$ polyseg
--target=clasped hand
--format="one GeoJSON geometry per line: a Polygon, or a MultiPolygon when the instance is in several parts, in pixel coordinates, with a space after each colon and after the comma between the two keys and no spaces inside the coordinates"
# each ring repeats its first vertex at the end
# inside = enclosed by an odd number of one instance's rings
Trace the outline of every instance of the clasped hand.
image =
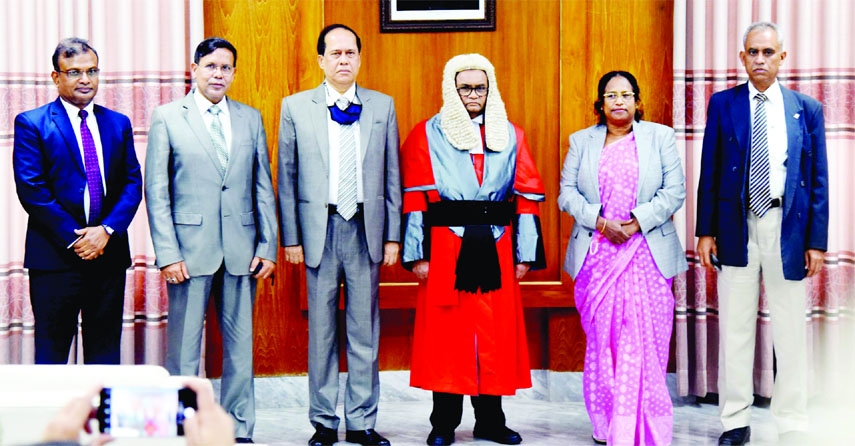
{"type": "Polygon", "coordinates": [[[73,230],[79,237],[72,245],[76,254],[83,260],[93,260],[104,254],[103,253],[110,236],[103,226],[95,226],[73,230]]]}
{"type": "Polygon", "coordinates": [[[640,230],[640,226],[635,218],[628,220],[607,220],[602,217],[598,217],[597,221],[598,229],[611,243],[618,245],[625,242],[640,230]]]}

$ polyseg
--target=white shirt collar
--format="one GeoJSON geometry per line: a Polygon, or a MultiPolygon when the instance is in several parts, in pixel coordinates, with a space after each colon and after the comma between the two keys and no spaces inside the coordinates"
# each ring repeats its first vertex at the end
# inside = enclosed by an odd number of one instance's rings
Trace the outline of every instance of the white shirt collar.
{"type": "MultiPolygon", "coordinates": [[[[783,99],[780,83],[776,80],[762,93],[767,96],[767,100],[775,104],[783,104],[783,99]]],[[[753,84],[750,80],[748,83],[749,93],[749,98],[753,103],[755,100],[754,98],[759,91],[753,84]]]]}
{"type": "Polygon", "coordinates": [[[340,97],[344,97],[348,102],[360,104],[361,103],[356,96],[356,85],[355,81],[343,94],[341,94],[333,88],[324,80],[324,85],[326,93],[326,102],[327,106],[333,106],[340,97]]]}
{"type": "MultiPolygon", "coordinates": [[[[70,118],[78,118],[81,109],[74,105],[68,102],[60,96],[60,101],[67,113],[70,118]]],[[[92,116],[94,119],[94,102],[90,101],[82,110],[86,110],[88,112],[88,116],[92,116]]]]}
{"type": "MultiPolygon", "coordinates": [[[[193,96],[194,100],[198,107],[201,114],[204,115],[208,110],[214,104],[203,95],[198,89],[199,88],[194,88],[193,96]]],[[[223,118],[229,116],[228,102],[227,97],[223,97],[223,99],[217,104],[223,114],[223,118]]]]}

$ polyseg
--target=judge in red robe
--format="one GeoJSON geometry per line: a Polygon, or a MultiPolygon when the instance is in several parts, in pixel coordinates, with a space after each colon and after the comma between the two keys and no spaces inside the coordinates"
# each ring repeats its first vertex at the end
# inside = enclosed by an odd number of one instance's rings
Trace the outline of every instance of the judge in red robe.
{"type": "Polygon", "coordinates": [[[411,386],[433,391],[432,430],[426,442],[431,445],[446,445],[454,442],[454,431],[461,422],[463,395],[470,395],[476,418],[474,436],[504,444],[519,444],[522,436],[507,427],[501,405],[501,395],[514,395],[517,389],[532,387],[519,281],[532,268],[544,268],[543,244],[537,204],[544,200],[544,189],[521,128],[509,122],[496,85],[494,68],[487,59],[477,53],[455,56],[446,65],[443,80],[444,105],[437,115],[415,126],[402,147],[405,230],[403,256],[404,266],[414,272],[420,281],[417,305],[411,373],[411,386]]]}

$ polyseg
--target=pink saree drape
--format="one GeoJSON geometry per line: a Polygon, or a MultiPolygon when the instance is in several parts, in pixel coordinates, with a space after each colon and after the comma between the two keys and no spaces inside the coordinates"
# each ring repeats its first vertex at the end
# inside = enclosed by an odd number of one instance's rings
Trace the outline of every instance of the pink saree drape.
{"type": "MultiPolygon", "coordinates": [[[[587,339],[583,382],[585,402],[593,427],[593,437],[615,445],[667,445],[671,443],[673,419],[672,406],[666,383],[666,374],[673,317],[674,299],[671,289],[672,281],[664,278],[657,268],[644,237],[638,232],[622,245],[614,245],[598,232],[575,283],[575,301],[587,339]]],[[[599,164],[599,185],[604,218],[611,220],[629,220],[631,211],[636,205],[638,162],[634,134],[604,147],[599,164]]]]}

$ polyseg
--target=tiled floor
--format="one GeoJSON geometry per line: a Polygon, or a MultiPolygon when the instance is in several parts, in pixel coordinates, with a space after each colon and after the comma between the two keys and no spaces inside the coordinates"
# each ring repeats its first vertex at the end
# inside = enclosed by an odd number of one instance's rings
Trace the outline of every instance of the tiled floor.
{"type": "MultiPolygon", "coordinates": [[[[583,402],[547,402],[516,398],[504,398],[504,407],[510,427],[520,432],[526,445],[592,445],[590,426],[583,402]]],[[[376,429],[395,445],[423,445],[430,428],[428,419],[431,409],[430,400],[381,402],[376,429]]],[[[307,409],[303,407],[261,409],[257,411],[257,423],[254,437],[256,441],[274,445],[305,445],[314,431],[307,421],[307,409]]],[[[674,428],[674,445],[716,445],[720,431],[716,405],[698,404],[692,398],[678,399],[675,403],[674,428]]],[[[807,445],[855,445],[855,408],[832,408],[813,404],[811,408],[811,434],[814,439],[807,445]]],[[[777,445],[777,431],[768,408],[754,407],[752,411],[752,445],[777,445]]],[[[473,439],[471,430],[474,422],[471,407],[466,400],[463,421],[456,433],[456,444],[488,445],[494,443],[473,439]]],[[[345,445],[343,422],[339,429],[340,445],[345,445]]]]}

